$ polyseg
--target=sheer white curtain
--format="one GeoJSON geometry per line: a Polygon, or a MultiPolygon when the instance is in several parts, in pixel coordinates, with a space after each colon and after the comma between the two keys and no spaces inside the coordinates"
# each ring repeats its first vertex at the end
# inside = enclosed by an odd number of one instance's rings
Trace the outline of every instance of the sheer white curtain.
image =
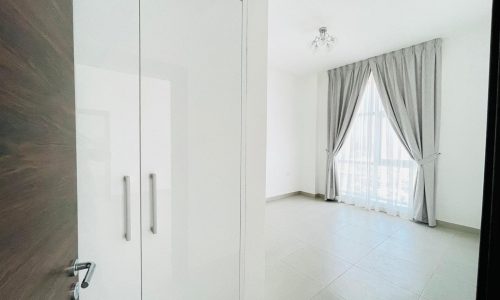
{"type": "Polygon", "coordinates": [[[339,201],[400,216],[406,218],[412,218],[412,198],[417,167],[400,142],[390,124],[382,105],[373,77],[370,76],[357,111],[352,122],[352,126],[341,149],[335,160],[337,169],[340,187],[340,194],[339,201]]]}

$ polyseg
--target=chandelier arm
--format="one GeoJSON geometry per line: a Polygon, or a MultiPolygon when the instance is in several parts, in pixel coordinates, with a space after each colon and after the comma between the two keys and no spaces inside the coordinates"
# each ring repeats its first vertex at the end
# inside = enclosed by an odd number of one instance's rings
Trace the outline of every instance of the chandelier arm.
{"type": "Polygon", "coordinates": [[[319,35],[314,38],[311,44],[316,48],[323,46],[330,48],[333,44],[335,42],[335,38],[328,33],[327,31],[327,27],[320,27],[319,30],[319,35]]]}

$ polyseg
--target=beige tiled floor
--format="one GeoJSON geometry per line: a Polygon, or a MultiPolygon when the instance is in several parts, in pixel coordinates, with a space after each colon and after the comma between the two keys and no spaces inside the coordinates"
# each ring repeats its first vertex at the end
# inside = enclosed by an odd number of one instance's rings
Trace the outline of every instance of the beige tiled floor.
{"type": "Polygon", "coordinates": [[[474,299],[477,268],[479,236],[439,227],[431,228],[382,213],[369,211],[349,205],[322,201],[302,196],[295,196],[268,203],[266,209],[266,265],[266,295],[268,300],[338,299],[351,300],[363,299],[395,300],[402,299],[443,300],[474,299]]]}

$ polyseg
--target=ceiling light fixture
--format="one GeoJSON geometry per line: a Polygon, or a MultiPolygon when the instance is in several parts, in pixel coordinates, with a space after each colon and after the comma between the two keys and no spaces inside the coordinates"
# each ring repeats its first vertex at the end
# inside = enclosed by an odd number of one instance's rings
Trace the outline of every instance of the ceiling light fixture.
{"type": "Polygon", "coordinates": [[[319,30],[319,36],[316,36],[312,42],[312,46],[316,49],[320,47],[324,47],[329,48],[332,46],[335,41],[335,38],[329,34],[328,35],[327,28],[328,27],[320,27],[319,30]]]}

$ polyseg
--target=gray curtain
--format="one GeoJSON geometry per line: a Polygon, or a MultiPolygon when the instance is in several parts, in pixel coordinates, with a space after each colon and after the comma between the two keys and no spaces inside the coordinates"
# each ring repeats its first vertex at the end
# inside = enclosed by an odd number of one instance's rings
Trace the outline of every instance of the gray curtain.
{"type": "Polygon", "coordinates": [[[334,165],[334,157],[339,151],[344,141],[351,124],[352,119],[358,105],[360,97],[363,91],[370,73],[368,61],[364,61],[331,70],[328,71],[329,78],[328,95],[328,108],[327,112],[328,116],[327,161],[326,188],[325,196],[326,200],[334,200],[338,195],[338,182],[334,165]]]}
{"type": "Polygon", "coordinates": [[[372,72],[386,112],[391,124],[402,143],[412,158],[418,163],[418,167],[413,198],[414,202],[413,218],[417,221],[427,223],[431,226],[436,226],[435,211],[435,176],[436,160],[438,152],[440,107],[441,67],[441,39],[431,41],[369,59],[370,68],[372,72]]]}

